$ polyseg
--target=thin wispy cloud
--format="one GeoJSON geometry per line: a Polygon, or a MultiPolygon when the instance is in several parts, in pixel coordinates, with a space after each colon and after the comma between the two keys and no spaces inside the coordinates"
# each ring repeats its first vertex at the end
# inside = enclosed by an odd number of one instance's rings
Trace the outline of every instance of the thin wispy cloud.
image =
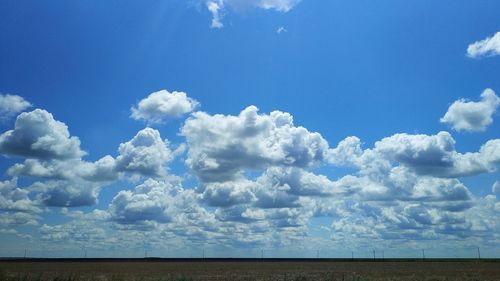
{"type": "Polygon", "coordinates": [[[278,12],[285,13],[289,11],[303,0],[210,0],[206,2],[207,8],[212,15],[211,28],[221,28],[225,25],[222,22],[224,15],[225,14],[230,11],[245,11],[251,9],[258,8],[256,9],[274,10],[278,12]]]}
{"type": "Polygon", "coordinates": [[[288,32],[288,30],[282,26],[280,27],[276,30],[277,35],[278,34],[282,34],[280,33],[288,32]]]}

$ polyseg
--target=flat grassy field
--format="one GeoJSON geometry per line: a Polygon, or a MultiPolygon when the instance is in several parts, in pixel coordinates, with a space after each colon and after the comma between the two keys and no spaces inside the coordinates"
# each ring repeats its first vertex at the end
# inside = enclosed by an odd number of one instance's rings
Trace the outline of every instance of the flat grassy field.
{"type": "Polygon", "coordinates": [[[353,280],[482,280],[500,280],[500,260],[485,260],[409,261],[397,260],[375,261],[346,261],[324,260],[309,261],[299,260],[292,261],[286,260],[261,261],[257,260],[200,260],[196,261],[188,260],[130,260],[126,261],[108,260],[98,260],[24,261],[14,261],[4,260],[0,262],[1,281],[41,281],[45,280],[64,281],[81,281],[85,280],[106,281],[130,281],[206,280],[340,280],[348,281],[353,280]]]}

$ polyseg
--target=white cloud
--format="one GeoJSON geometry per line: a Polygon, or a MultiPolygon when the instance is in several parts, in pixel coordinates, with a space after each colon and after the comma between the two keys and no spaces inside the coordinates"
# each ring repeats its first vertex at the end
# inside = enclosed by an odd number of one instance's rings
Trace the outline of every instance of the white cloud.
{"type": "Polygon", "coordinates": [[[146,128],[137,133],[130,141],[120,144],[118,150],[119,154],[116,159],[109,155],[107,155],[94,162],[90,162],[84,161],[80,158],[70,159],[50,159],[46,160],[32,159],[27,159],[21,163],[17,163],[8,169],[7,174],[11,176],[26,176],[38,178],[61,180],[71,180],[94,182],[110,182],[116,180],[124,173],[149,177],[161,177],[167,175],[167,164],[177,155],[183,151],[183,146],[179,146],[174,152],[170,149],[168,140],[162,140],[160,134],[156,129],[146,128]]]}
{"type": "Polygon", "coordinates": [[[223,26],[222,22],[221,21],[222,15],[219,13],[221,13],[221,9],[223,9],[224,2],[220,0],[221,1],[208,1],[207,3],[207,7],[211,14],[212,14],[212,18],[211,27],[214,28],[222,28],[223,26]]]}
{"type": "Polygon", "coordinates": [[[330,150],[329,161],[333,164],[342,166],[347,165],[358,169],[356,176],[348,176],[349,185],[355,192],[341,199],[331,198],[320,198],[316,200],[318,214],[332,216],[333,239],[347,243],[353,240],[363,244],[368,240],[379,239],[391,243],[400,239],[406,241],[460,239],[462,241],[473,236],[486,242],[499,239],[492,236],[495,230],[495,207],[497,203],[495,198],[489,198],[487,205],[482,198],[477,199],[457,177],[497,171],[500,161],[500,140],[490,140],[483,145],[478,152],[460,154],[455,149],[455,141],[448,132],[441,132],[435,135],[420,135],[398,134],[383,139],[375,143],[374,148],[363,150],[359,139],[351,136],[338,144],[337,148],[330,150]]]}
{"type": "Polygon", "coordinates": [[[70,136],[67,126],[63,123],[54,119],[51,113],[41,109],[35,109],[34,111],[21,113],[16,120],[14,130],[10,130],[0,135],[0,154],[22,156],[27,158],[50,159],[60,159],[79,158],[86,153],[80,149],[80,140],[74,136],[70,136]]]}
{"type": "Polygon", "coordinates": [[[489,126],[493,121],[492,117],[500,103],[500,98],[496,96],[494,91],[490,89],[485,89],[481,95],[481,101],[477,102],[469,101],[462,99],[455,101],[449,108],[445,115],[439,120],[443,123],[451,124],[452,128],[457,131],[485,131],[487,126],[489,126]]]}
{"type": "Polygon", "coordinates": [[[38,199],[47,206],[60,207],[75,207],[95,205],[98,201],[98,196],[102,186],[93,183],[77,180],[52,180],[54,181],[38,182],[32,185],[32,189],[36,192],[38,192],[38,199]]]}
{"type": "Polygon", "coordinates": [[[41,212],[41,210],[36,203],[32,201],[29,197],[29,191],[24,189],[17,188],[17,179],[15,178],[7,181],[0,182],[0,210],[3,211],[16,212],[39,213],[41,212]]]}
{"type": "Polygon", "coordinates": [[[36,180],[42,180],[42,182],[36,182],[27,189],[19,189],[18,192],[33,193],[38,203],[48,206],[67,207],[94,205],[97,201],[101,187],[100,183],[116,180],[118,175],[114,167],[114,158],[107,156],[93,163],[83,161],[82,156],[86,154],[80,147],[80,140],[74,136],[70,136],[67,125],[54,119],[51,113],[44,110],[37,109],[31,112],[22,113],[17,118],[14,129],[0,135],[0,153],[7,155],[14,155],[26,158],[23,163],[16,163],[7,170],[7,174],[15,178],[20,177],[30,177],[36,180]]]}
{"type": "Polygon", "coordinates": [[[268,10],[274,10],[280,12],[285,13],[289,11],[303,0],[208,0],[206,2],[207,8],[212,15],[212,19],[211,28],[223,28],[222,19],[227,6],[236,11],[241,11],[253,8],[258,8],[268,10]]]}
{"type": "Polygon", "coordinates": [[[6,95],[0,94],[0,121],[4,122],[8,120],[17,114],[32,106],[32,104],[27,101],[23,98],[17,95],[13,95],[7,94],[6,95]]]}
{"type": "Polygon", "coordinates": [[[481,57],[490,56],[500,55],[500,32],[498,32],[492,36],[480,41],[477,41],[469,45],[467,49],[467,55],[472,58],[477,58],[481,57]]]}
{"type": "Polygon", "coordinates": [[[276,30],[277,35],[278,34],[282,34],[280,33],[288,32],[288,30],[282,26],[280,27],[276,30]]]}
{"type": "Polygon", "coordinates": [[[288,12],[303,0],[221,0],[225,3],[238,10],[250,8],[259,8],[269,10],[275,10],[281,12],[288,12]]]}
{"type": "Polygon", "coordinates": [[[349,137],[339,143],[338,147],[330,150],[328,159],[330,163],[338,166],[347,165],[358,167],[364,174],[386,172],[398,165],[408,168],[420,175],[455,178],[455,177],[470,176],[482,173],[497,171],[500,161],[500,155],[497,151],[500,146],[500,139],[490,140],[483,145],[478,152],[460,154],[455,149],[455,139],[447,132],[440,132],[435,135],[427,135],[421,134],[413,135],[402,133],[388,137],[376,142],[373,149],[361,150],[359,138],[349,137]]]}
{"type": "Polygon", "coordinates": [[[49,160],[27,159],[22,163],[15,164],[7,170],[7,174],[14,177],[31,177],[37,180],[42,180],[32,185],[30,189],[36,196],[39,202],[47,206],[66,207],[70,207],[87,206],[97,204],[99,193],[103,186],[113,181],[118,179],[118,172],[115,168],[115,161],[111,156],[106,156],[93,163],[83,161],[80,159],[57,159],[49,160]]]}
{"type": "Polygon", "coordinates": [[[196,100],[190,98],[183,92],[177,92],[175,91],[171,93],[166,90],[162,90],[153,93],[139,102],[137,106],[131,108],[131,117],[136,120],[144,120],[151,123],[160,123],[169,118],[178,118],[185,114],[194,110],[199,104],[196,100]]]}
{"type": "MultiPolygon", "coordinates": [[[[167,140],[162,139],[159,131],[149,128],[142,129],[129,141],[120,144],[116,158],[107,155],[94,162],[82,160],[83,153],[74,153],[66,157],[53,153],[46,157],[30,156],[9,168],[7,174],[13,177],[30,177],[40,181],[26,188],[18,188],[14,180],[0,182],[0,224],[10,226],[37,223],[42,206],[64,207],[60,211],[72,221],[58,225],[43,225],[40,230],[42,241],[83,246],[89,243],[101,248],[113,245],[144,247],[144,236],[158,244],[167,243],[182,245],[225,245],[229,247],[280,247],[286,245],[310,245],[315,219],[330,220],[333,241],[321,242],[347,244],[351,239],[363,243],[383,238],[388,244],[422,240],[479,239],[493,243],[499,241],[497,220],[500,204],[494,195],[477,199],[457,177],[496,171],[500,164],[500,139],[489,140],[476,152],[461,153],[456,151],[454,138],[446,132],[429,135],[396,134],[376,142],[372,148],[363,149],[361,139],[349,136],[331,150],[321,135],[294,124],[291,114],[277,111],[261,115],[253,105],[235,115],[213,115],[203,112],[193,112],[181,129],[181,135],[186,137],[188,153],[185,163],[200,180],[197,189],[184,188],[179,177],[170,175],[167,166],[185,147],[181,145],[174,152],[167,140]],[[97,204],[103,185],[129,175],[143,182],[130,190],[123,189],[114,197],[107,209],[85,213],[64,208],[97,204]],[[331,179],[318,173],[326,163],[349,168],[346,175],[331,179]]],[[[71,138],[65,126],[66,137],[52,140],[66,142],[71,138]]]]}
{"type": "Polygon", "coordinates": [[[244,179],[233,181],[229,181],[221,183],[220,182],[208,183],[204,189],[203,194],[203,200],[211,206],[222,207],[226,207],[241,204],[247,204],[255,201],[255,196],[253,192],[256,187],[256,183],[252,181],[244,179]]]}
{"type": "Polygon", "coordinates": [[[262,176],[257,179],[257,181],[264,189],[274,189],[284,191],[291,195],[300,196],[315,197],[342,196],[350,194],[355,191],[348,183],[347,185],[344,178],[338,181],[332,181],[323,175],[318,175],[300,168],[292,167],[269,167],[262,176]]]}
{"type": "Polygon", "coordinates": [[[261,170],[270,165],[277,165],[301,167],[307,167],[323,161],[328,149],[328,144],[319,133],[313,133],[302,127],[294,127],[292,115],[284,112],[274,111],[269,114],[258,114],[258,110],[254,105],[244,109],[238,116],[226,115],[212,115],[202,112],[196,112],[187,120],[181,130],[181,134],[186,137],[189,146],[187,164],[201,180],[206,182],[231,180],[237,177],[242,170],[261,170]]]}
{"type": "Polygon", "coordinates": [[[109,210],[112,220],[122,224],[137,224],[139,225],[152,222],[161,223],[184,223],[183,220],[190,220],[207,214],[197,203],[199,197],[193,190],[183,189],[177,181],[159,181],[148,178],[145,182],[135,187],[133,191],[124,190],[119,192],[113,199],[109,206],[109,210]]]}
{"type": "Polygon", "coordinates": [[[361,146],[361,140],[357,137],[351,136],[346,138],[339,143],[336,148],[330,149],[328,153],[328,161],[333,164],[339,166],[354,166],[363,153],[361,146]]]}
{"type": "Polygon", "coordinates": [[[145,128],[137,133],[130,141],[120,144],[118,151],[120,152],[116,160],[116,166],[119,171],[134,173],[146,176],[165,176],[167,172],[166,164],[173,159],[173,154],[169,147],[169,143],[168,140],[162,140],[159,131],[151,128],[145,128]]]}
{"type": "Polygon", "coordinates": [[[500,193],[500,183],[499,181],[495,181],[495,182],[492,186],[492,193],[500,193]]]}
{"type": "MultiPolygon", "coordinates": [[[[107,155],[94,162],[88,162],[78,158],[61,159],[57,158],[51,159],[27,159],[21,163],[16,163],[7,170],[7,174],[13,177],[31,177],[40,181],[35,183],[32,188],[39,201],[47,206],[68,207],[86,206],[96,204],[102,187],[118,179],[123,175],[130,175],[134,178],[141,177],[151,177],[176,178],[168,175],[166,165],[179,152],[171,151],[167,140],[162,140],[158,131],[150,128],[146,128],[138,132],[130,141],[120,144],[117,158],[107,155]]],[[[178,150],[182,151],[182,146],[178,150]]]]}
{"type": "Polygon", "coordinates": [[[12,227],[24,225],[38,225],[38,219],[40,219],[40,217],[31,213],[21,212],[1,212],[0,215],[0,225],[5,226],[10,226],[12,227]]]}
{"type": "Polygon", "coordinates": [[[78,169],[76,174],[83,179],[87,181],[96,182],[107,182],[117,180],[119,175],[116,166],[116,160],[108,154],[100,159],[92,163],[81,161],[81,168],[76,165],[74,166],[79,168],[78,169]]]}
{"type": "Polygon", "coordinates": [[[37,225],[40,218],[39,215],[42,211],[37,201],[31,199],[29,195],[31,191],[17,187],[17,178],[13,178],[12,180],[0,181],[0,225],[4,226],[13,227],[23,225],[37,225]]]}

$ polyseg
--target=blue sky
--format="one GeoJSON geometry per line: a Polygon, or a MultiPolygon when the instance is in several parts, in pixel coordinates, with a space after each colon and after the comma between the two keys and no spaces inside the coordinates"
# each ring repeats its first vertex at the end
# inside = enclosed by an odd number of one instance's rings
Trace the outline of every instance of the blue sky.
{"type": "Polygon", "coordinates": [[[213,256],[258,256],[263,248],[270,255],[315,256],[318,248],[327,256],[371,255],[366,247],[397,256],[417,256],[424,247],[430,256],[472,256],[480,246],[486,256],[497,256],[500,249],[498,191],[500,152],[498,108],[500,53],[500,4],[495,1],[440,1],[400,1],[228,0],[158,1],[48,1],[1,1],[0,6],[0,185],[0,236],[2,256],[23,255],[26,247],[35,256],[80,256],[84,247],[91,256],[143,256],[145,247],[152,256],[197,256],[203,247],[213,256]]]}

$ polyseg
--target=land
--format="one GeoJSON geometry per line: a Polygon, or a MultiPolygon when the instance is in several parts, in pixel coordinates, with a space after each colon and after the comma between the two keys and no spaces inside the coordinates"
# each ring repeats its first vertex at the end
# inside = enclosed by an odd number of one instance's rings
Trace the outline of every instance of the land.
{"type": "Polygon", "coordinates": [[[6,259],[0,260],[0,281],[155,281],[186,280],[291,280],[339,280],[348,281],[397,280],[500,280],[500,259],[479,260],[453,259],[447,260],[442,259],[426,260],[391,259],[378,260],[348,259],[195,259],[151,259],[6,259]]]}

